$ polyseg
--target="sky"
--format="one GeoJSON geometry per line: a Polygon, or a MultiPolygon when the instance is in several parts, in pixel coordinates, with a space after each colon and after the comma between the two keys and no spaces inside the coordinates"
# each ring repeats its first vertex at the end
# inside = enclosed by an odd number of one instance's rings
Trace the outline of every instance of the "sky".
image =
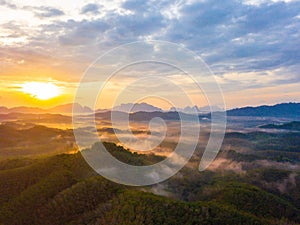
{"type": "MultiPolygon", "coordinates": [[[[216,81],[222,89],[226,108],[241,107],[247,105],[273,104],[283,102],[300,102],[300,1],[292,0],[279,1],[275,0],[170,0],[115,0],[88,1],[80,0],[52,0],[47,2],[39,0],[18,1],[14,0],[0,0],[0,105],[11,107],[20,105],[46,107],[73,102],[78,85],[87,69],[98,57],[119,46],[137,41],[159,40],[174,43],[191,51],[202,59],[213,73],[216,81]],[[53,84],[60,88],[60,94],[56,97],[45,100],[24,93],[24,84],[30,82],[45,82],[53,84]]],[[[114,78],[107,82],[106,91],[99,101],[102,107],[110,107],[114,97],[138,78],[146,78],[156,73],[157,77],[152,79],[171,79],[173,83],[183,86],[189,93],[192,99],[192,104],[203,106],[207,104],[200,92],[181,72],[164,66],[141,65],[129,70],[124,69],[118,78],[114,78]]],[[[155,99],[149,95],[149,99],[140,99],[164,108],[169,107],[166,99],[155,99]]],[[[152,93],[160,93],[165,85],[159,87],[152,84],[152,93]]],[[[177,107],[182,107],[189,103],[178,97],[177,107]]],[[[126,55],[115,54],[116,65],[126,55]]],[[[168,95],[176,96],[176,88],[173,92],[168,95]]],[[[140,54],[144,51],[140,49],[134,54],[140,54]]],[[[145,87],[151,81],[144,81],[145,87]]],[[[102,64],[97,66],[111,66],[102,64]]]]}

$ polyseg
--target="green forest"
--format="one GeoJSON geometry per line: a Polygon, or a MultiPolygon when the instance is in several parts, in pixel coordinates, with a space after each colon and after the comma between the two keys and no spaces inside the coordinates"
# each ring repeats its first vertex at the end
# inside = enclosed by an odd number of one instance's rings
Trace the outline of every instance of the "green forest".
{"type": "MultiPolygon", "coordinates": [[[[61,154],[53,156],[36,158],[22,157],[4,160],[0,162],[0,218],[1,224],[9,225],[60,224],[174,224],[294,224],[300,223],[300,174],[290,171],[271,168],[255,168],[241,174],[230,171],[206,171],[201,173],[190,167],[186,167],[177,175],[160,184],[141,188],[119,185],[103,178],[95,173],[82,158],[81,153],[75,154],[61,154]],[[294,184],[288,191],[281,192],[273,186],[279,182],[284,182],[292,175],[294,184]],[[164,192],[160,194],[157,190],[163,185],[164,192]]],[[[112,143],[105,143],[106,148],[119,160],[135,165],[147,165],[164,159],[157,156],[136,154],[112,143]]],[[[243,156],[230,152],[229,157],[242,161],[243,156]]]]}

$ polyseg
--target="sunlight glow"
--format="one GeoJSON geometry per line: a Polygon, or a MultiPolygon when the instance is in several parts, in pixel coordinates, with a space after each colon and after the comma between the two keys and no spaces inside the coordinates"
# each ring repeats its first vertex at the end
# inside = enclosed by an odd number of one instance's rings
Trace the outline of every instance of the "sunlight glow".
{"type": "Polygon", "coordinates": [[[59,87],[52,83],[38,82],[28,82],[21,85],[21,90],[23,93],[31,95],[31,96],[40,100],[47,100],[56,97],[60,95],[61,91],[59,88],[59,87]]]}

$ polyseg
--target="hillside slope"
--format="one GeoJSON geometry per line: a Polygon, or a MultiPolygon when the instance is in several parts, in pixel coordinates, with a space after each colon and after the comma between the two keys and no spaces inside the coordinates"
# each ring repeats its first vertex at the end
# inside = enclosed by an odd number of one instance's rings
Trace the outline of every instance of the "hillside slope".
{"type": "MultiPolygon", "coordinates": [[[[31,160],[27,160],[22,164],[22,159],[0,162],[0,220],[0,224],[10,225],[59,224],[219,224],[278,224],[278,221],[284,218],[299,222],[299,210],[280,198],[247,184],[238,183],[233,186],[224,179],[224,183],[219,183],[223,188],[207,201],[183,201],[160,196],[146,192],[152,188],[135,188],[123,186],[109,181],[99,176],[86,164],[80,153],[75,154],[63,154],[46,158],[31,160]]],[[[111,143],[105,143],[106,146],[116,158],[128,163],[140,165],[147,165],[163,159],[152,156],[139,155],[132,153],[111,143]]],[[[184,186],[188,187],[191,181],[182,178],[182,182],[189,182],[184,186]]],[[[197,179],[201,180],[202,174],[198,174],[197,179]]],[[[203,183],[204,187],[209,187],[208,183],[203,183]]]]}

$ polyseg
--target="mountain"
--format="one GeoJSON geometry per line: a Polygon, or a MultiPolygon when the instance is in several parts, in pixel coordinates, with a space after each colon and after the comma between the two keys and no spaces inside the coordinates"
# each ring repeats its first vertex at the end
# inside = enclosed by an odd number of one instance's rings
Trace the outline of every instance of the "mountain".
{"type": "Polygon", "coordinates": [[[117,111],[130,113],[134,112],[138,112],[142,111],[145,112],[149,112],[162,111],[162,109],[154,106],[147,103],[134,103],[136,104],[130,103],[125,103],[127,104],[122,104],[118,106],[113,107],[112,111],[117,111]]]}
{"type": "Polygon", "coordinates": [[[282,104],[278,104],[270,106],[265,105],[256,107],[248,107],[238,108],[230,110],[227,111],[227,116],[238,116],[259,117],[273,117],[294,118],[299,118],[300,116],[300,103],[280,103],[282,104]]]}
{"type": "MultiPolygon", "coordinates": [[[[107,111],[105,112],[100,112],[95,114],[96,118],[104,120],[111,120],[112,113],[115,119],[123,120],[129,117],[130,122],[131,121],[149,121],[154,118],[158,117],[164,120],[176,121],[183,120],[195,120],[195,118],[193,115],[180,112],[171,111],[165,112],[158,111],[148,112],[141,111],[135,112],[128,114],[127,112],[115,111],[107,111]]],[[[201,119],[201,116],[199,116],[199,119],[201,119]]]]}
{"type": "Polygon", "coordinates": [[[18,122],[27,123],[64,123],[62,124],[72,123],[72,117],[70,116],[60,114],[48,113],[37,114],[31,113],[9,113],[5,114],[0,114],[0,121],[4,121],[17,120],[18,122]]]}
{"type": "Polygon", "coordinates": [[[181,108],[171,107],[169,111],[173,112],[177,111],[178,112],[189,113],[187,114],[194,113],[200,113],[200,110],[199,109],[196,105],[192,107],[188,106],[184,107],[186,108],[181,108]]]}
{"type": "Polygon", "coordinates": [[[21,106],[17,107],[9,108],[7,113],[23,113],[28,114],[26,113],[35,114],[39,114],[46,113],[47,111],[43,109],[36,107],[32,107],[21,106]]]}
{"type": "Polygon", "coordinates": [[[44,126],[31,124],[15,123],[2,123],[0,126],[0,158],[41,155],[63,153],[76,150],[75,143],[73,132],[70,130],[65,130],[50,128],[44,126]]]}
{"type": "Polygon", "coordinates": [[[5,114],[9,112],[9,109],[6,107],[2,107],[4,106],[0,107],[0,112],[1,114],[5,114]]]}
{"type": "Polygon", "coordinates": [[[175,112],[135,112],[137,113],[130,114],[129,118],[133,121],[149,121],[154,118],[157,117],[158,117],[164,120],[180,120],[180,116],[179,113],[175,112]]]}
{"type": "Polygon", "coordinates": [[[212,111],[212,112],[216,112],[223,111],[225,110],[223,109],[218,106],[203,106],[205,107],[200,107],[199,110],[201,113],[208,113],[212,111]]]}
{"type": "Polygon", "coordinates": [[[0,114],[18,113],[29,114],[43,114],[47,113],[66,114],[71,114],[73,111],[73,104],[76,112],[81,114],[88,113],[92,113],[93,111],[92,109],[86,106],[81,106],[80,104],[76,103],[68,103],[70,104],[59,105],[52,108],[46,109],[42,109],[37,107],[33,107],[21,106],[10,108],[4,107],[0,107],[0,114]]]}
{"type": "Polygon", "coordinates": [[[187,106],[183,108],[181,108],[171,107],[169,111],[174,111],[181,112],[189,114],[194,113],[200,113],[204,114],[205,113],[214,112],[223,111],[223,109],[217,106],[208,106],[200,107],[199,109],[199,107],[195,105],[193,106],[187,106]]]}
{"type": "MultiPolygon", "coordinates": [[[[226,111],[228,116],[235,116],[258,117],[267,117],[290,118],[296,120],[300,119],[300,103],[283,103],[270,106],[266,105],[254,107],[245,107],[232,109],[226,111]]],[[[43,109],[35,107],[30,107],[22,106],[10,108],[0,107],[0,114],[18,113],[29,114],[43,114],[47,113],[64,114],[71,114],[73,110],[73,103],[61,105],[51,108],[47,109],[43,109]]],[[[127,104],[123,104],[114,107],[111,111],[115,112],[132,113],[143,112],[145,117],[149,113],[158,112],[162,113],[164,111],[160,108],[146,103],[128,103],[127,104]]],[[[165,113],[173,113],[176,111],[185,114],[190,114],[194,112],[201,114],[207,114],[211,112],[216,112],[224,110],[216,106],[212,106],[211,108],[208,106],[200,107],[196,106],[188,106],[184,108],[177,108],[173,107],[165,113]]],[[[76,112],[80,114],[87,114],[94,113],[92,109],[86,106],[82,106],[75,102],[74,107],[76,112]]],[[[97,116],[103,115],[110,114],[110,111],[106,109],[97,109],[96,112],[97,116]]],[[[171,117],[173,118],[173,114],[171,117]]]]}
{"type": "Polygon", "coordinates": [[[73,108],[74,108],[74,112],[79,113],[92,113],[93,111],[92,109],[86,106],[82,106],[78,103],[70,103],[68,104],[60,105],[49,109],[46,111],[53,113],[71,114],[73,112],[73,108]]]}

